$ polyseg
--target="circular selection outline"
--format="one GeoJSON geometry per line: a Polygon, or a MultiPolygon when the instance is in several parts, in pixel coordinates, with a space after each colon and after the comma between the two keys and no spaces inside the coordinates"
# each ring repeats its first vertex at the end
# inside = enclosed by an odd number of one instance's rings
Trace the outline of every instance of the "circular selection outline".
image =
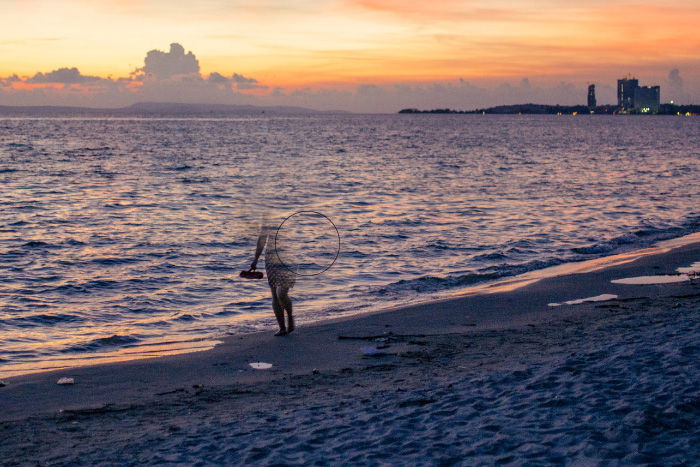
{"type": "Polygon", "coordinates": [[[275,254],[283,266],[293,274],[304,277],[310,277],[322,274],[323,273],[332,267],[339,257],[341,241],[338,229],[334,222],[326,215],[317,211],[309,210],[302,210],[300,211],[296,211],[285,218],[278,226],[275,235],[274,244],[275,254]],[[328,266],[319,272],[312,274],[301,274],[290,267],[286,264],[283,261],[277,250],[277,239],[279,232],[286,221],[298,214],[302,214],[303,213],[312,213],[320,216],[328,220],[335,230],[338,241],[338,245],[334,259],[328,266]]]}

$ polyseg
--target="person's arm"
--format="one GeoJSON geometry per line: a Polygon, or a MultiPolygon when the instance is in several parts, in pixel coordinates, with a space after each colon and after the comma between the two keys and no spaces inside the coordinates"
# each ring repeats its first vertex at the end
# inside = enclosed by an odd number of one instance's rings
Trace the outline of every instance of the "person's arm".
{"type": "Polygon", "coordinates": [[[256,270],[258,260],[266,244],[267,238],[267,230],[263,228],[257,240],[257,242],[254,260],[251,264],[250,269],[252,271],[256,270]]]}

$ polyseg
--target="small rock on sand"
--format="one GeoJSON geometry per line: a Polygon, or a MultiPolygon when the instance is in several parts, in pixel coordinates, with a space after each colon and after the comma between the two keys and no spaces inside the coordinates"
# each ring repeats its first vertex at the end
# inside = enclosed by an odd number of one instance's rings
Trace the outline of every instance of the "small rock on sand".
{"type": "Polygon", "coordinates": [[[58,385],[71,385],[75,383],[74,378],[62,377],[57,382],[58,385]]]}

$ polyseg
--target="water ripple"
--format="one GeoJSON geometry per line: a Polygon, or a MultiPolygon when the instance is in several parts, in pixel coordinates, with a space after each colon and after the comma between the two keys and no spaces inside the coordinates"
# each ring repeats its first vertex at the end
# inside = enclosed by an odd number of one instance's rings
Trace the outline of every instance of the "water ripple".
{"type": "Polygon", "coordinates": [[[300,279],[293,290],[301,320],[374,308],[566,262],[582,260],[647,246],[654,242],[700,230],[700,160],[692,148],[700,147],[700,123],[697,119],[657,118],[576,118],[496,116],[335,116],[278,118],[151,120],[68,119],[2,120],[0,127],[0,308],[0,358],[4,365],[117,351],[125,347],[249,330],[273,323],[266,281],[242,281],[237,274],[251,262],[261,215],[280,220],[298,209],[321,211],[333,219],[341,234],[341,256],[329,271],[312,279],[300,279]]]}

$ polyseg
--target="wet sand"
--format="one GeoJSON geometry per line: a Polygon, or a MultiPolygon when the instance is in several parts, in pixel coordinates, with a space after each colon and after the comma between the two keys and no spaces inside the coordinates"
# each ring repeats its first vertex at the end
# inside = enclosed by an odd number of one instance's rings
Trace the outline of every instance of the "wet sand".
{"type": "Polygon", "coordinates": [[[434,464],[602,462],[684,464],[700,457],[700,305],[700,280],[648,285],[614,284],[610,281],[627,277],[669,274],[700,260],[700,242],[603,269],[546,278],[517,289],[488,294],[477,294],[300,327],[287,338],[275,338],[271,332],[226,337],[221,345],[209,351],[6,378],[0,393],[0,448],[3,464],[66,464],[207,463],[434,464]],[[616,299],[553,307],[549,305],[604,294],[617,295],[616,299]],[[271,362],[271,370],[253,370],[250,362],[271,362]],[[74,378],[74,385],[56,385],[60,377],[74,378]]]}

